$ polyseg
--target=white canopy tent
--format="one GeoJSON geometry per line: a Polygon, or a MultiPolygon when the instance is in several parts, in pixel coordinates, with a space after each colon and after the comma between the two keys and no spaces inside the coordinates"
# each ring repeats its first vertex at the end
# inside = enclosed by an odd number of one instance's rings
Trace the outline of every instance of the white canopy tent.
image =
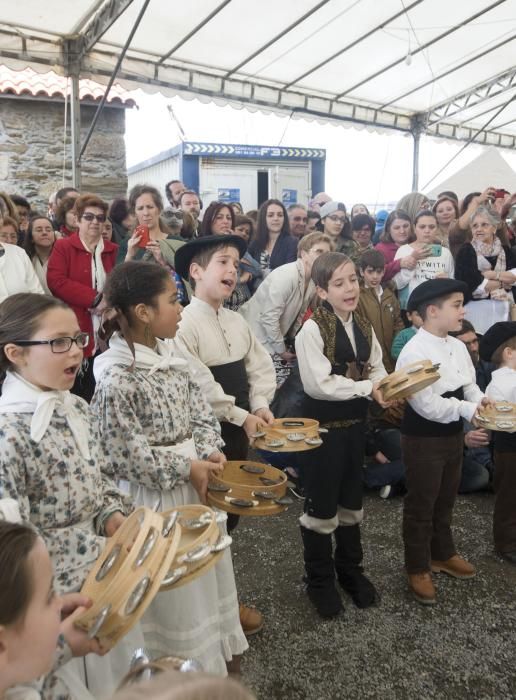
{"type": "Polygon", "coordinates": [[[456,192],[460,198],[471,192],[483,190],[491,186],[501,189],[505,189],[511,192],[516,192],[516,173],[496,148],[490,147],[467,165],[456,172],[451,176],[442,181],[435,187],[427,193],[431,198],[437,198],[439,193],[450,190],[456,192]]]}
{"type": "Polygon", "coordinates": [[[251,109],[282,110],[303,118],[355,122],[373,129],[396,129],[414,134],[414,189],[418,179],[418,147],[421,134],[514,149],[516,145],[516,0],[470,0],[466,3],[441,0],[299,0],[295,2],[265,0],[190,0],[186,3],[161,0],[26,0],[22,3],[3,3],[0,18],[0,59],[13,69],[30,67],[41,72],[52,69],[71,77],[73,146],[76,182],[80,176],[80,159],[95,125],[96,118],[84,143],[79,144],[79,77],[105,81],[109,89],[115,78],[121,86],[216,101],[238,103],[251,109]]]}

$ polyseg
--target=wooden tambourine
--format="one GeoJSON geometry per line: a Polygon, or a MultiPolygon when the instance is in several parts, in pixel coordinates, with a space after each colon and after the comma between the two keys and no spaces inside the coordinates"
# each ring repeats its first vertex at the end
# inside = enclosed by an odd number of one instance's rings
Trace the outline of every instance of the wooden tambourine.
{"type": "Polygon", "coordinates": [[[147,508],[142,507],[135,510],[108,541],[106,546],[86,579],[81,592],[93,600],[93,605],[74,623],[88,632],[90,638],[97,637],[105,647],[111,648],[136,624],[160,589],[162,580],[170,569],[180,543],[181,529],[177,522],[178,515],[156,513],[147,508]]]}
{"type": "Polygon", "coordinates": [[[495,431],[512,433],[516,432],[516,404],[504,401],[500,401],[493,406],[483,406],[477,411],[476,420],[480,427],[495,431]]]}
{"type": "Polygon", "coordinates": [[[322,444],[321,434],[329,431],[319,427],[319,422],[313,419],[301,418],[282,418],[275,419],[273,424],[264,426],[252,436],[254,440],[253,447],[272,452],[297,452],[315,449],[322,444]]]}
{"type": "Polygon", "coordinates": [[[385,401],[397,400],[406,398],[431,385],[440,379],[440,375],[438,371],[439,364],[434,364],[429,360],[421,360],[407,365],[389,375],[380,381],[378,387],[382,392],[385,401]]]}
{"type": "Polygon", "coordinates": [[[282,471],[269,465],[250,461],[229,461],[225,463],[223,473],[211,476],[208,486],[208,503],[213,506],[222,510],[239,515],[254,516],[274,515],[283,512],[293,501],[286,496],[287,486],[287,477],[282,471]]]}
{"type": "Polygon", "coordinates": [[[205,573],[215,565],[222,555],[223,551],[231,545],[232,539],[229,535],[220,533],[219,525],[227,520],[226,513],[216,512],[206,506],[197,504],[176,507],[161,514],[166,517],[174,512],[178,512],[178,521],[181,531],[180,540],[173,561],[160,586],[160,590],[170,590],[184,585],[205,573]]]}
{"type": "Polygon", "coordinates": [[[142,649],[135,651],[128,674],[124,677],[119,686],[118,690],[134,683],[142,682],[150,680],[155,676],[168,671],[191,672],[201,672],[203,669],[200,663],[193,659],[185,659],[180,657],[170,656],[161,657],[154,660],[150,660],[142,649]]]}

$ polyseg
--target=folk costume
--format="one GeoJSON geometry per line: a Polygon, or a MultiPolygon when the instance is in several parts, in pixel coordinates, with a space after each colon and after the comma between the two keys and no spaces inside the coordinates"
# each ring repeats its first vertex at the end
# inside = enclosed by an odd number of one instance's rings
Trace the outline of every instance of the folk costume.
{"type": "Polygon", "coordinates": [[[248,441],[242,426],[249,412],[268,407],[273,398],[276,386],[273,364],[271,358],[257,340],[244,318],[237,313],[223,307],[216,310],[203,300],[193,297],[190,304],[183,310],[177,336],[179,344],[183,344],[190,353],[208,367],[221,390],[219,404],[223,410],[222,414],[217,410],[217,406],[212,406],[221,423],[223,440],[226,444],[223,450],[229,459],[247,459],[248,441]],[[225,404],[232,401],[234,396],[234,407],[228,412],[224,411],[225,404]],[[226,403],[223,398],[227,397],[226,403]]]}
{"type": "MultiPolygon", "coordinates": [[[[493,483],[495,494],[495,501],[493,517],[493,537],[496,551],[509,562],[516,566],[516,433],[494,431],[494,459],[495,467],[493,483]]],[[[516,370],[506,366],[502,366],[492,372],[492,378],[486,390],[486,395],[494,400],[516,403],[516,370]]],[[[493,353],[508,340],[516,337],[516,322],[500,322],[493,325],[482,338],[480,344],[480,354],[483,360],[491,362],[493,353]]]]}
{"type": "MultiPolygon", "coordinates": [[[[104,525],[109,516],[118,511],[129,512],[130,504],[109,477],[105,454],[100,445],[98,431],[85,401],[67,391],[43,391],[25,380],[16,373],[8,371],[0,399],[0,496],[16,500],[23,521],[32,523],[44,540],[53,564],[57,590],[62,593],[80,590],[84,580],[104,547],[104,525]]],[[[143,644],[143,637],[138,625],[104,657],[93,655],[69,661],[45,679],[41,692],[44,698],[72,698],[76,700],[90,700],[113,693],[125,674],[135,649],[143,644]]]]}
{"type": "MultiPolygon", "coordinates": [[[[191,459],[208,459],[213,452],[222,448],[219,425],[198,385],[191,380],[187,362],[173,355],[170,345],[158,340],[154,349],[134,343],[135,359],[124,337],[114,333],[109,342],[109,349],[96,358],[94,368],[97,386],[91,407],[99,419],[102,445],[110,456],[113,478],[129,482],[131,494],[136,504],[166,510],[178,505],[199,503],[199,498],[189,479],[191,459]]],[[[160,593],[151,604],[142,619],[146,646],[152,658],[167,655],[198,659],[206,671],[226,675],[226,661],[246,650],[248,646],[240,625],[236,590],[230,552],[226,550],[218,564],[209,572],[179,589],[160,593]]]]}
{"type": "MultiPolygon", "coordinates": [[[[261,408],[268,408],[274,394],[276,386],[274,370],[271,358],[259,342],[247,322],[240,314],[222,306],[216,310],[208,303],[194,296],[188,306],[183,310],[175,343],[183,347],[209,369],[216,383],[216,388],[208,397],[215,414],[221,423],[222,435],[225,445],[223,450],[228,460],[247,459],[249,444],[247,436],[242,426],[250,412],[254,412],[261,408]]],[[[187,275],[192,258],[201,250],[227,241],[229,245],[234,245],[240,252],[245,251],[245,243],[236,236],[211,236],[190,241],[179,251],[176,259],[180,273],[187,275]]]]}
{"type": "Polygon", "coordinates": [[[344,322],[326,301],[302,327],[296,339],[296,351],[305,395],[303,415],[316,419],[330,432],[323,436],[323,444],[314,452],[305,453],[304,464],[305,506],[300,521],[303,542],[308,595],[322,617],[334,617],[341,608],[341,602],[335,588],[335,572],[342,587],[349,592],[359,608],[375,603],[376,595],[374,587],[363,575],[361,566],[363,557],[359,524],[363,520],[362,497],[362,473],[365,448],[365,420],[373,385],[386,375],[382,362],[382,350],[371,326],[353,314],[344,322]],[[332,532],[336,539],[335,559],[332,550],[332,532]]]}
{"type": "MultiPolygon", "coordinates": [[[[409,575],[422,574],[445,569],[442,564],[458,556],[451,530],[452,512],[460,480],[463,455],[463,419],[471,422],[483,394],[476,384],[475,370],[466,347],[461,341],[450,336],[440,337],[421,327],[402,349],[396,365],[397,370],[408,364],[421,360],[430,360],[439,365],[440,379],[430,386],[408,397],[401,428],[403,460],[406,467],[406,479],[407,493],[404,500],[403,531],[406,570],[409,575]]],[[[438,279],[423,283],[411,295],[408,306],[409,311],[416,310],[426,301],[436,300],[455,292],[466,292],[465,286],[461,281],[438,279]]],[[[464,576],[458,571],[450,574],[465,578],[475,574],[472,566],[460,559],[457,566],[464,568],[464,576]]],[[[426,600],[416,595],[419,602],[436,602],[432,599],[426,600]]]]}

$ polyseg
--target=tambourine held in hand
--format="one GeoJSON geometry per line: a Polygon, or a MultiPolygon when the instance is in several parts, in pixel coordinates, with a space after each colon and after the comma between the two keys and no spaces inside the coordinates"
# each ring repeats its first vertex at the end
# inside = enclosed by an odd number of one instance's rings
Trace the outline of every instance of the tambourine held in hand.
{"type": "Polygon", "coordinates": [[[306,418],[277,418],[271,425],[265,425],[253,436],[254,440],[253,446],[258,449],[274,452],[297,452],[310,450],[319,447],[322,443],[322,434],[327,432],[325,428],[320,428],[317,420],[306,418]]]}
{"type": "Polygon", "coordinates": [[[88,632],[89,637],[97,637],[105,647],[111,648],[133,627],[143,614],[160,588],[163,579],[170,569],[180,542],[181,530],[176,518],[171,519],[142,506],[135,510],[124,522],[112,537],[107,540],[107,544],[84,583],[81,592],[93,600],[93,604],[75,623],[88,632]]]}
{"type": "Polygon", "coordinates": [[[284,472],[269,465],[250,461],[227,461],[222,473],[212,476],[208,485],[208,503],[216,508],[239,515],[249,515],[253,516],[273,515],[283,512],[293,502],[286,496],[287,486],[287,478],[284,472]]]}
{"type": "Polygon", "coordinates": [[[162,513],[164,518],[177,514],[181,535],[173,560],[161,584],[160,590],[167,590],[179,587],[188,583],[210,570],[219,560],[224,550],[232,544],[232,538],[219,528],[227,521],[227,515],[223,512],[217,512],[206,506],[198,504],[178,506],[171,510],[162,513]]]}
{"type": "Polygon", "coordinates": [[[503,401],[499,401],[493,405],[483,406],[479,409],[475,418],[479,426],[483,428],[495,431],[512,433],[516,432],[516,404],[503,401]]]}
{"type": "Polygon", "coordinates": [[[439,364],[433,364],[431,360],[421,360],[407,365],[384,378],[379,382],[378,387],[382,392],[385,401],[392,401],[406,398],[431,385],[440,379],[439,368],[439,364]]]}

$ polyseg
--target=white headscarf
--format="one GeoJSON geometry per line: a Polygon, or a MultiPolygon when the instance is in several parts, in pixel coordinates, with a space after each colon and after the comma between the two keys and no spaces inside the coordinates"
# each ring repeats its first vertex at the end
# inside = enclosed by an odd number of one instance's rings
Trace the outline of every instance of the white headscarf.
{"type": "Polygon", "coordinates": [[[93,371],[97,382],[104,371],[116,364],[121,364],[129,367],[134,364],[135,368],[148,370],[150,375],[157,371],[172,368],[188,372],[188,362],[174,355],[172,346],[158,339],[156,341],[156,350],[138,343],[134,343],[135,355],[134,359],[126,340],[118,333],[114,333],[109,340],[109,349],[95,358],[93,371]]]}
{"type": "Polygon", "coordinates": [[[86,459],[90,459],[90,454],[88,442],[88,429],[83,417],[75,408],[74,399],[69,391],[44,391],[30,383],[16,373],[8,371],[2,389],[2,395],[0,399],[0,413],[32,413],[30,437],[36,442],[40,442],[47,430],[54,412],[65,418],[82,456],[86,459]]]}

